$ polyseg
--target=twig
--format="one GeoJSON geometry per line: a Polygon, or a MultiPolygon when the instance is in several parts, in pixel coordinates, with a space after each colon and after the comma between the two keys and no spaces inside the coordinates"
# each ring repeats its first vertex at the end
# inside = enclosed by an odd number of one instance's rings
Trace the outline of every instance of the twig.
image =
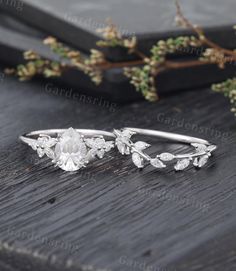
{"type": "Polygon", "coordinates": [[[199,39],[202,43],[203,44],[220,51],[228,55],[233,56],[234,60],[236,60],[236,54],[234,51],[227,49],[224,48],[215,43],[206,37],[203,30],[198,26],[193,25],[188,19],[184,16],[182,11],[178,0],[176,0],[177,16],[184,27],[186,27],[190,29],[195,33],[198,35],[199,39]]]}

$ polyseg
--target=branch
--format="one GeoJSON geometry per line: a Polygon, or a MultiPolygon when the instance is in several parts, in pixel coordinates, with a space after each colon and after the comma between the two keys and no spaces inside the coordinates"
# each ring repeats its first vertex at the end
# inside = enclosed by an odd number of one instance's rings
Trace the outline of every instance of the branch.
{"type": "Polygon", "coordinates": [[[178,0],[176,0],[177,16],[177,22],[183,27],[188,28],[198,35],[199,40],[201,41],[203,45],[207,45],[208,47],[213,48],[222,52],[227,55],[228,55],[232,56],[235,61],[236,59],[236,54],[234,51],[227,49],[223,48],[206,37],[203,30],[198,26],[194,25],[184,16],[178,0]]]}

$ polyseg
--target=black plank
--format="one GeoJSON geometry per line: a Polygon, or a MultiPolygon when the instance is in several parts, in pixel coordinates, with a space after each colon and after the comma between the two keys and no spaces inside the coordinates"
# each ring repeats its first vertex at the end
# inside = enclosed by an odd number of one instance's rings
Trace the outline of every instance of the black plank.
{"type": "MultiPolygon", "coordinates": [[[[5,63],[6,66],[15,66],[24,62],[22,55],[24,51],[31,49],[37,52],[44,57],[54,60],[58,60],[58,57],[52,54],[48,48],[42,44],[42,40],[46,35],[43,33],[28,27],[16,20],[4,14],[0,18],[1,25],[0,28],[0,60],[5,63]]],[[[117,102],[128,102],[142,99],[141,94],[137,93],[132,85],[130,85],[129,81],[123,74],[123,69],[115,69],[111,69],[105,72],[103,82],[100,86],[95,86],[87,75],[77,70],[72,70],[63,75],[58,81],[64,85],[60,87],[71,95],[70,93],[85,93],[97,97],[102,97],[117,102]]],[[[229,64],[226,69],[221,70],[214,66],[208,66],[183,69],[168,72],[160,74],[157,79],[157,87],[160,94],[169,93],[180,89],[185,90],[192,88],[207,86],[214,82],[219,82],[231,77],[235,74],[235,64],[229,64]]],[[[183,60],[182,58],[178,60],[183,60]]]]}
{"type": "MultiPolygon", "coordinates": [[[[115,271],[127,271],[152,270],[179,270],[183,271],[204,270],[235,270],[235,236],[236,216],[235,149],[236,139],[235,119],[229,110],[229,102],[222,96],[207,89],[177,93],[154,104],[143,102],[122,106],[117,104],[115,110],[98,104],[77,102],[50,94],[45,91],[45,82],[19,84],[16,79],[2,77],[0,88],[0,123],[1,127],[0,148],[0,202],[0,271],[51,270],[71,270],[65,265],[72,266],[76,270],[80,270],[81,266],[89,265],[96,271],[100,268],[115,271]],[[74,174],[65,173],[53,167],[46,161],[37,158],[34,152],[18,142],[17,138],[19,134],[36,129],[63,128],[71,126],[81,128],[93,128],[110,130],[124,126],[132,126],[172,131],[205,138],[217,144],[219,148],[207,166],[200,170],[190,169],[181,173],[176,173],[169,169],[160,171],[147,167],[142,172],[135,169],[129,157],[122,157],[114,151],[109,154],[105,160],[95,162],[82,171],[74,174]]],[[[164,146],[160,144],[153,144],[152,153],[156,153],[164,146]]],[[[170,144],[169,151],[178,146],[170,144]]]]}
{"type": "MultiPolygon", "coordinates": [[[[60,0],[45,0],[41,1],[33,0],[28,0],[14,1],[15,5],[11,1],[3,0],[0,5],[0,8],[8,12],[30,24],[52,34],[86,52],[94,46],[99,37],[95,29],[105,27],[105,20],[111,17],[123,34],[127,36],[137,35],[139,41],[140,49],[147,52],[156,41],[163,38],[189,33],[175,26],[174,20],[176,12],[174,1],[150,0],[146,1],[144,6],[143,1],[125,0],[100,0],[96,1],[90,0],[72,0],[68,1],[60,0]]],[[[236,5],[234,0],[225,0],[224,3],[220,0],[191,1],[187,0],[181,0],[180,2],[187,17],[195,23],[204,27],[211,38],[222,45],[231,48],[235,48],[236,44],[232,27],[235,23],[235,12],[236,5]]],[[[112,51],[110,57],[115,60],[124,59],[124,54],[120,51],[116,52],[112,51]]]]}

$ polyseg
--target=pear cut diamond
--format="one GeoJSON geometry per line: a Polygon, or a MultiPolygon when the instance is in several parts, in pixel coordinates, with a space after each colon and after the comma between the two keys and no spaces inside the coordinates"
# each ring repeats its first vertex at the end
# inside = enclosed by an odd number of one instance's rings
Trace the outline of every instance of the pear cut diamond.
{"type": "Polygon", "coordinates": [[[88,161],[87,160],[86,158],[87,154],[87,149],[86,145],[83,140],[82,136],[75,130],[72,128],[70,128],[64,132],[59,138],[55,148],[55,161],[58,166],[62,169],[66,171],[74,171],[78,170],[86,165],[88,161]]]}

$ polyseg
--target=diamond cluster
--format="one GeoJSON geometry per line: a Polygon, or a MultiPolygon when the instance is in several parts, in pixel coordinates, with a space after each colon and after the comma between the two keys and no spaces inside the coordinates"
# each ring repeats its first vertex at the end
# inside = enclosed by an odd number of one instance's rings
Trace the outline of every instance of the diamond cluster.
{"type": "Polygon", "coordinates": [[[46,155],[46,156],[50,158],[55,165],[66,171],[76,171],[84,167],[92,160],[96,157],[103,158],[106,152],[110,151],[114,146],[114,141],[107,141],[101,136],[97,137],[87,138],[72,128],[70,128],[56,138],[52,138],[47,135],[41,135],[37,140],[30,144],[33,149],[36,150],[40,158],[46,155]]]}

